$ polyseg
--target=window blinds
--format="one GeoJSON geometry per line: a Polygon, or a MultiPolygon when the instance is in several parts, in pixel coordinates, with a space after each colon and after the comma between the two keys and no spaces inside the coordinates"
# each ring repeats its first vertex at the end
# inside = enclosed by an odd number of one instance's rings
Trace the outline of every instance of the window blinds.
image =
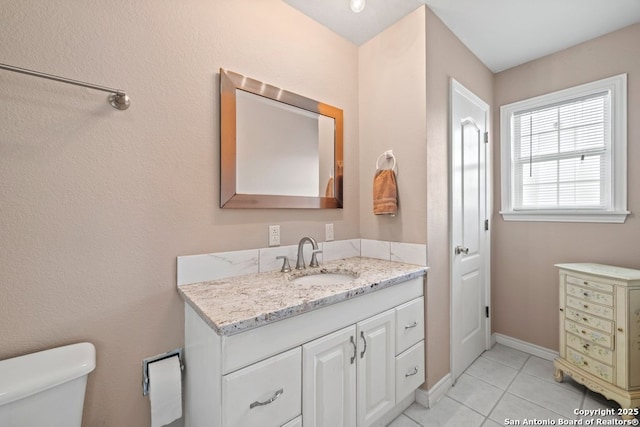
{"type": "Polygon", "coordinates": [[[611,152],[611,139],[610,116],[611,111],[610,92],[606,91],[513,114],[512,130],[513,194],[513,210],[562,209],[605,209],[608,204],[609,169],[611,152]]]}

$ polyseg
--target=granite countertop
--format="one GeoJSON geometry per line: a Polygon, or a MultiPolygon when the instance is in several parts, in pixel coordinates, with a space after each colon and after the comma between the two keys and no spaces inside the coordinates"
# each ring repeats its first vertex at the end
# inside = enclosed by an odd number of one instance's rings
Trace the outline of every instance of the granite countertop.
{"type": "Polygon", "coordinates": [[[425,275],[428,268],[417,265],[360,257],[327,262],[319,267],[285,273],[278,271],[252,274],[193,284],[179,286],[178,291],[186,302],[220,335],[232,335],[296,315],[343,301],[395,285],[411,279],[425,275]],[[294,283],[291,279],[316,273],[322,270],[333,273],[354,272],[359,276],[347,283],[331,285],[306,285],[294,283]]]}

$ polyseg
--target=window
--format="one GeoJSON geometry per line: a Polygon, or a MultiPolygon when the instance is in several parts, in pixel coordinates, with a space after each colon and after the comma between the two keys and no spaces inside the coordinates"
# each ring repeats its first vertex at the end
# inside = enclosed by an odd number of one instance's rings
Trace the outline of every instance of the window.
{"type": "Polygon", "coordinates": [[[505,220],[588,222],[624,222],[628,214],[626,200],[626,74],[617,76],[507,105],[501,107],[502,201],[502,214],[505,220]]]}

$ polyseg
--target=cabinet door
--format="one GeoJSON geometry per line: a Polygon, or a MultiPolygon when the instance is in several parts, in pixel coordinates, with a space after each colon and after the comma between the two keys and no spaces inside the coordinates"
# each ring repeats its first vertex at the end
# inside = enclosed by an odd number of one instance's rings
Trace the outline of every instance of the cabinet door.
{"type": "Polygon", "coordinates": [[[357,324],[358,348],[357,381],[357,427],[369,426],[395,405],[395,310],[389,310],[357,324]]]}
{"type": "Polygon", "coordinates": [[[353,427],[356,422],[356,363],[357,363],[355,326],[351,326],[303,345],[303,427],[353,427]]]}

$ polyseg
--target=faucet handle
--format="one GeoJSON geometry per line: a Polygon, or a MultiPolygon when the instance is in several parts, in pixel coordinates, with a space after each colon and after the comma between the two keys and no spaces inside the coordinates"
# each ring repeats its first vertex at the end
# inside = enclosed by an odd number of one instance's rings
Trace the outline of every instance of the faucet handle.
{"type": "Polygon", "coordinates": [[[284,273],[290,272],[291,270],[290,263],[289,265],[289,260],[287,256],[277,256],[276,259],[283,259],[283,265],[280,271],[284,273]]]}
{"type": "Polygon", "coordinates": [[[316,255],[319,253],[322,253],[323,251],[319,249],[317,249],[312,251],[312,255],[309,267],[318,267],[319,265],[316,255]]]}

